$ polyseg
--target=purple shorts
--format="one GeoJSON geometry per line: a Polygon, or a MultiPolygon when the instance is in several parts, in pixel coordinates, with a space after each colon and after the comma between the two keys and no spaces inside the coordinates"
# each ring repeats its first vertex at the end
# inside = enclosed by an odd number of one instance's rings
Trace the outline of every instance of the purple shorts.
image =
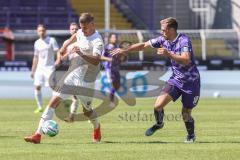
{"type": "Polygon", "coordinates": [[[177,87],[171,84],[167,83],[165,83],[167,84],[163,87],[161,92],[163,93],[167,93],[172,97],[173,101],[176,101],[181,95],[182,97],[182,105],[184,108],[191,109],[195,107],[198,103],[198,102],[200,95],[200,83],[197,85],[192,89],[192,93],[190,94],[185,92],[181,90],[177,87]]]}
{"type": "Polygon", "coordinates": [[[120,74],[118,70],[114,70],[108,69],[106,71],[108,79],[109,79],[110,83],[120,83],[120,74]]]}

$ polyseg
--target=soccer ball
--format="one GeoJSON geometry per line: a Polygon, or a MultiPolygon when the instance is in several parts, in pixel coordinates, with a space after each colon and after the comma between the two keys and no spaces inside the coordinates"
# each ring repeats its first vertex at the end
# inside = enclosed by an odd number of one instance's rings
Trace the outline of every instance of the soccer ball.
{"type": "Polygon", "coordinates": [[[48,120],[44,122],[42,128],[43,133],[51,137],[53,137],[57,135],[59,131],[58,124],[53,120],[48,120]]]}

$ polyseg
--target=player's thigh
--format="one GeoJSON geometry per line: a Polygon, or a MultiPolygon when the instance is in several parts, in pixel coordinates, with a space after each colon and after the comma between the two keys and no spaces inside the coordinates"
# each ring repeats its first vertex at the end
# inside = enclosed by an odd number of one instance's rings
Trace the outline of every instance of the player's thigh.
{"type": "Polygon", "coordinates": [[[181,90],[174,86],[175,85],[171,85],[168,83],[166,83],[164,87],[162,89],[160,95],[157,99],[155,103],[155,106],[153,106],[157,109],[163,108],[165,106],[171,101],[176,101],[181,95],[181,90]]]}
{"type": "Polygon", "coordinates": [[[53,91],[52,95],[54,96],[52,97],[58,97],[62,99],[63,100],[70,99],[72,95],[68,94],[65,94],[60,91],[53,91]]]}
{"type": "Polygon", "coordinates": [[[169,94],[165,93],[163,94],[162,94],[159,96],[158,97],[156,101],[155,102],[154,108],[158,110],[162,109],[163,108],[171,101],[172,101],[172,98],[169,94]]]}
{"type": "Polygon", "coordinates": [[[37,70],[34,75],[34,86],[42,86],[44,83],[44,75],[43,71],[39,70],[37,70]]]}
{"type": "Polygon", "coordinates": [[[120,84],[120,74],[118,70],[114,70],[108,69],[106,71],[106,76],[107,74],[108,81],[112,86],[113,88],[117,90],[118,88],[119,90],[120,84]]]}
{"type": "Polygon", "coordinates": [[[44,84],[47,88],[49,85],[49,79],[52,73],[53,73],[53,69],[51,68],[49,69],[45,69],[44,74],[44,84]]]}

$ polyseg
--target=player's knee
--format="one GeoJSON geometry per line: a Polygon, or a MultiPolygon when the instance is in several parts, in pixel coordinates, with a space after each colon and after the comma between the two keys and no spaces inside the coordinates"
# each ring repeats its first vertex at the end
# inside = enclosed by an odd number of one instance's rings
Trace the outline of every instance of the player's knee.
{"type": "Polygon", "coordinates": [[[113,83],[113,87],[116,91],[117,90],[120,88],[120,84],[118,83],[113,83]]]}
{"type": "Polygon", "coordinates": [[[159,111],[163,109],[166,104],[165,105],[164,100],[159,99],[155,102],[154,106],[154,110],[155,109],[159,111]]]}
{"type": "Polygon", "coordinates": [[[192,119],[191,115],[191,111],[190,111],[186,109],[182,109],[182,118],[184,122],[187,122],[191,120],[192,119]]]}
{"type": "Polygon", "coordinates": [[[158,103],[156,102],[154,106],[154,109],[158,111],[162,110],[164,106],[162,103],[158,103]]]}
{"type": "Polygon", "coordinates": [[[83,114],[88,117],[90,117],[92,115],[93,111],[92,110],[88,110],[84,108],[86,107],[83,107],[83,114]]]}
{"type": "Polygon", "coordinates": [[[57,108],[57,107],[60,103],[61,102],[61,98],[56,96],[55,96],[50,100],[49,105],[49,106],[53,108],[57,108]]]}
{"type": "Polygon", "coordinates": [[[41,86],[36,86],[35,89],[39,91],[40,89],[41,91],[41,86]]]}

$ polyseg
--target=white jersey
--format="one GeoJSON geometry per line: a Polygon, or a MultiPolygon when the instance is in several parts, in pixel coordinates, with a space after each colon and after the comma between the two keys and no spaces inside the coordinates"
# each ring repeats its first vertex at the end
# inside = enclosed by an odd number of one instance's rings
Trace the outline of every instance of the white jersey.
{"type": "Polygon", "coordinates": [[[101,55],[101,54],[103,50],[104,44],[103,46],[103,41],[101,36],[96,30],[95,33],[90,36],[86,37],[82,31],[83,30],[79,29],[76,36],[78,45],[82,53],[88,55],[101,55]]]}
{"type": "Polygon", "coordinates": [[[55,38],[47,36],[47,37],[43,39],[39,39],[35,41],[34,46],[34,55],[37,56],[38,56],[38,60],[37,69],[40,68],[49,68],[54,67],[54,61],[55,63],[54,56],[56,52],[59,48],[59,47],[55,39],[55,38]]]}
{"type": "MultiPolygon", "coordinates": [[[[67,48],[67,55],[70,51],[69,57],[70,59],[75,57],[77,53],[71,53],[71,49],[75,46],[79,47],[82,53],[86,55],[92,55],[96,56],[97,55],[101,55],[101,54],[103,50],[103,41],[101,36],[97,31],[93,34],[91,36],[85,37],[81,29],[79,29],[76,36],[77,40],[77,42],[71,45],[67,48]]],[[[87,80],[93,79],[96,78],[96,77],[100,70],[100,65],[95,66],[90,63],[86,61],[87,65],[82,65],[73,70],[64,80],[64,84],[71,86],[82,86],[86,88],[91,88],[93,89],[95,85],[94,81],[85,81],[84,77],[87,77],[87,80]],[[92,73],[87,73],[87,71],[88,67],[92,67],[88,71],[92,73]]],[[[80,95],[76,95],[81,101],[86,110],[90,110],[91,106],[89,105],[92,101],[93,95],[89,97],[89,96],[80,95]]],[[[62,99],[66,99],[69,95],[60,92],[54,92],[54,95],[57,96],[61,97],[62,99]]]]}
{"type": "MultiPolygon", "coordinates": [[[[103,51],[103,46],[104,46],[102,38],[100,34],[96,31],[90,36],[86,37],[83,33],[81,29],[79,29],[76,35],[77,41],[77,42],[73,45],[79,47],[81,52],[86,55],[91,55],[95,56],[97,55],[101,56],[101,55],[103,51]]],[[[81,79],[86,73],[87,69],[87,66],[82,66],[80,67],[75,69],[73,74],[81,79]]],[[[94,69],[93,73],[98,70],[99,70],[100,66],[100,64],[97,66],[93,66],[92,69],[94,69]]],[[[92,64],[88,62],[87,61],[88,66],[92,66],[92,64]]],[[[96,75],[92,75],[93,78],[96,75]]],[[[74,54],[76,53],[71,53],[74,54]]],[[[71,55],[70,56],[71,58],[71,55]]]]}

